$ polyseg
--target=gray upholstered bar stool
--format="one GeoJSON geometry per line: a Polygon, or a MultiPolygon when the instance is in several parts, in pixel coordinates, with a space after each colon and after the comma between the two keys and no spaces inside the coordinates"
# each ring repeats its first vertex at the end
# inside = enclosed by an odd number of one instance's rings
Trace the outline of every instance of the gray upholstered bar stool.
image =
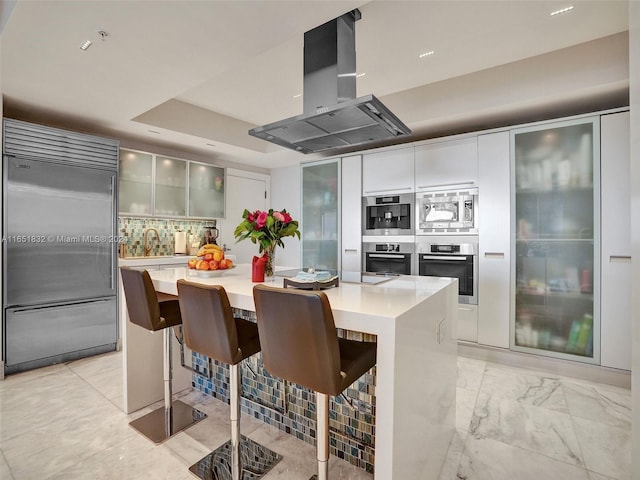
{"type": "Polygon", "coordinates": [[[264,368],[273,375],[306,387],[316,392],[317,427],[316,431],[318,475],[311,478],[328,479],[329,441],[329,426],[328,403],[329,395],[338,395],[376,364],[376,344],[338,338],[330,303],[325,293],[321,291],[294,290],[271,287],[258,284],[253,289],[264,368]]]}
{"type": "Polygon", "coordinates": [[[178,297],[155,291],[147,270],[138,270],[127,267],[120,267],[129,318],[131,322],[145,329],[153,332],[163,330],[164,341],[163,364],[164,406],[131,422],[131,426],[157,444],[206,417],[204,413],[178,400],[172,402],[172,327],[178,326],[182,323],[179,306],[178,297]]]}
{"type": "Polygon", "coordinates": [[[180,308],[182,313],[184,342],[192,350],[210,358],[229,365],[230,416],[231,422],[231,440],[209,454],[191,467],[191,472],[204,479],[256,479],[267,473],[281,458],[278,454],[240,435],[240,410],[239,395],[240,391],[239,364],[245,359],[259,352],[261,347],[256,324],[248,320],[234,317],[226,291],[221,285],[203,285],[179,279],[177,283],[180,308]]]}

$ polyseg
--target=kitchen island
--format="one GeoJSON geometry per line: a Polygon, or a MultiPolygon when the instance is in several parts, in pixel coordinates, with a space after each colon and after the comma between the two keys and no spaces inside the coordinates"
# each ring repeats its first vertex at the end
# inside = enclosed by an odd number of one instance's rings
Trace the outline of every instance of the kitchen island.
{"type": "MultiPolygon", "coordinates": [[[[333,309],[336,327],[348,335],[361,334],[377,340],[377,365],[366,377],[372,378],[370,391],[355,388],[355,400],[353,408],[336,398],[340,412],[348,416],[349,411],[366,414],[368,408],[375,427],[369,432],[375,445],[375,479],[438,479],[455,426],[456,342],[451,337],[457,302],[457,280],[441,278],[402,276],[377,285],[342,282],[339,287],[325,290],[333,309]],[[359,402],[363,397],[372,399],[367,402],[359,402]],[[361,403],[369,403],[362,412],[361,403]]],[[[127,334],[123,332],[125,410],[130,411],[158,400],[162,397],[161,374],[161,344],[158,350],[154,344],[161,343],[161,335],[147,334],[126,339],[127,334]],[[151,362],[158,372],[151,375],[158,380],[157,390],[146,388],[151,362]],[[141,358],[146,358],[145,365],[141,365],[141,358]]],[[[216,278],[201,278],[185,268],[171,268],[149,272],[157,290],[177,295],[176,281],[181,278],[204,284],[219,284],[225,287],[232,305],[238,313],[250,314],[254,308],[249,265],[240,265],[216,278]]],[[[269,408],[252,400],[251,392],[243,396],[243,412],[277,411],[279,405],[269,408]]],[[[186,369],[179,369],[175,372],[176,392],[192,375],[186,369]]],[[[283,421],[289,413],[287,395],[278,415],[268,417],[271,424],[279,419],[283,421]]],[[[268,379],[268,385],[257,385],[256,391],[264,387],[274,398],[279,395],[273,383],[274,379],[268,379]]],[[[193,384],[197,387],[204,377],[193,373],[193,384]]],[[[254,381],[263,377],[259,371],[257,377],[248,372],[245,376],[254,381]]],[[[196,369],[203,359],[194,354],[196,369]]],[[[332,444],[335,451],[341,451],[334,437],[332,444]]],[[[276,277],[275,286],[282,286],[282,278],[276,277]]],[[[347,452],[358,455],[363,452],[347,452]]]]}

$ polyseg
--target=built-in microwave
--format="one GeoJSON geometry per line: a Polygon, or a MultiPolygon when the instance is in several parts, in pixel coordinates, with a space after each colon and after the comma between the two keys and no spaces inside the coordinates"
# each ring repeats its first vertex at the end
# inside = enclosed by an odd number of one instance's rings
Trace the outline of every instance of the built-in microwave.
{"type": "Polygon", "coordinates": [[[478,188],[463,189],[465,190],[424,192],[416,195],[416,235],[422,235],[478,234],[478,188]]]}
{"type": "Polygon", "coordinates": [[[363,205],[362,209],[363,221],[362,233],[366,236],[395,235],[414,235],[414,216],[412,213],[414,202],[414,194],[395,194],[380,196],[363,197],[363,205]]]}

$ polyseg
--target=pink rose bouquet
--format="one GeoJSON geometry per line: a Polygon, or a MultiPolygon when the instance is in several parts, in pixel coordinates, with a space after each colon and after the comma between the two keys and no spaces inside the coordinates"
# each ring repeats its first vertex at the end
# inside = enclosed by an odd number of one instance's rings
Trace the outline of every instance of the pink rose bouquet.
{"type": "Polygon", "coordinates": [[[292,236],[296,236],[300,239],[300,232],[298,229],[298,222],[292,219],[291,215],[284,210],[278,211],[271,209],[268,211],[258,211],[251,212],[245,209],[242,216],[243,220],[236,228],[234,232],[234,236],[238,241],[249,239],[254,243],[259,243],[259,252],[262,253],[264,249],[278,245],[284,247],[281,237],[292,236]]]}

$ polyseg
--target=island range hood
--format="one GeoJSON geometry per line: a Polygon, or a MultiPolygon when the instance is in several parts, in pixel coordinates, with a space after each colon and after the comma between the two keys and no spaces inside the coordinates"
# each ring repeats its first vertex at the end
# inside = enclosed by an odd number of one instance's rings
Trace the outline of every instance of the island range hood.
{"type": "Polygon", "coordinates": [[[405,125],[372,94],[356,98],[355,22],[361,18],[360,11],[356,9],[309,31],[304,34],[304,114],[249,130],[250,135],[305,154],[344,147],[360,145],[410,134],[410,129],[405,125]]]}

